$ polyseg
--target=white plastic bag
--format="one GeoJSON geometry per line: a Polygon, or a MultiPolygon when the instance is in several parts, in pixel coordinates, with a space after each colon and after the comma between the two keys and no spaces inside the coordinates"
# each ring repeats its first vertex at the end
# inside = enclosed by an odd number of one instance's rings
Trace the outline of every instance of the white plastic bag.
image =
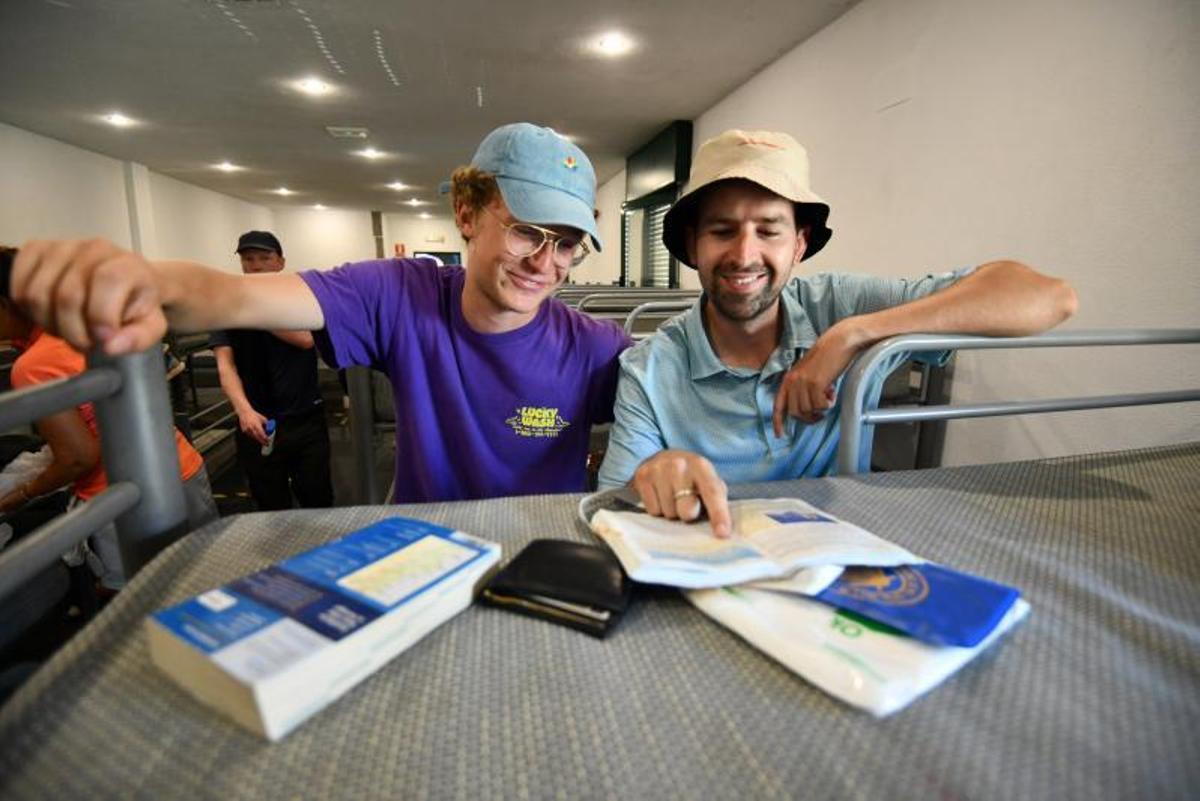
{"type": "Polygon", "coordinates": [[[686,596],[694,605],[803,678],[841,700],[881,718],[902,708],[943,681],[998,639],[1027,615],[1031,607],[1019,599],[996,627],[978,646],[967,648],[928,645],[800,595],[739,587],[687,591],[686,596]]]}

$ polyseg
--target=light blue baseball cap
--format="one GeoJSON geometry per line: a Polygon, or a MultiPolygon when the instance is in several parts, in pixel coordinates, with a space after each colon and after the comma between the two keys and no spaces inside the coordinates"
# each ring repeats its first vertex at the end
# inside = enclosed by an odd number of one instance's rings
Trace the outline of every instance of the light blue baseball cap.
{"type": "Polygon", "coordinates": [[[588,233],[597,252],[602,250],[594,213],[596,182],[593,166],[582,150],[553,130],[528,123],[514,123],[497,128],[483,139],[470,164],[494,176],[508,209],[519,220],[533,224],[569,226],[588,233]]]}

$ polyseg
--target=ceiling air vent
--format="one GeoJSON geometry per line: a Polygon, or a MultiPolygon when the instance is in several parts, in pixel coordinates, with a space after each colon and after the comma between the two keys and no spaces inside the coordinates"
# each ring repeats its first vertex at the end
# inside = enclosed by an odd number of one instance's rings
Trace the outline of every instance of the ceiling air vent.
{"type": "Polygon", "coordinates": [[[368,129],[364,127],[342,126],[326,126],[326,130],[330,136],[336,139],[349,139],[364,140],[368,138],[369,134],[368,129]]]}

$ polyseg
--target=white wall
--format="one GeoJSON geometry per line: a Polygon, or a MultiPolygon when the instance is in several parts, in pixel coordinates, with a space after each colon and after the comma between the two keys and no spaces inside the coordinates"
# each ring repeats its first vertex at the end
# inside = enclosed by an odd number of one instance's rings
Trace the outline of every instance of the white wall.
{"type": "Polygon", "coordinates": [[[450,214],[448,212],[423,220],[414,213],[387,213],[383,215],[384,227],[384,244],[385,256],[394,257],[396,245],[402,244],[408,257],[423,251],[459,251],[464,264],[466,260],[466,244],[462,238],[450,214]]]}
{"type": "Polygon", "coordinates": [[[33,238],[104,237],[123,247],[132,247],[135,226],[146,257],[188,259],[232,272],[241,272],[234,250],[239,235],[250,229],[274,231],[284,247],[289,269],[324,268],[375,256],[369,211],[262,206],[195,186],[151,171],[139,164],[120,161],[0,123],[0,175],[4,176],[0,198],[0,242],[18,244],[33,238]]]}
{"type": "Polygon", "coordinates": [[[349,262],[375,258],[375,250],[370,211],[358,210],[277,207],[273,210],[275,231],[284,249],[288,270],[329,269],[349,262]]]}
{"type": "Polygon", "coordinates": [[[131,235],[126,205],[125,183],[122,162],[0,123],[0,243],[16,245],[33,238],[104,237],[126,247],[130,246],[131,235]]]}
{"type": "Polygon", "coordinates": [[[597,188],[596,205],[599,210],[598,230],[605,249],[601,252],[592,254],[581,264],[571,271],[571,281],[576,284],[611,284],[619,279],[621,247],[621,207],[625,194],[626,171],[622,169],[617,175],[597,188]]]}
{"type": "MultiPolygon", "coordinates": [[[[143,251],[148,258],[173,258],[190,260],[232,272],[240,272],[240,264],[235,252],[238,236],[251,229],[272,230],[275,226],[275,216],[269,208],[188,184],[148,170],[149,180],[149,200],[153,231],[143,251]]],[[[289,247],[284,243],[285,254],[289,247]]]]}
{"type": "MultiPolygon", "coordinates": [[[[1010,256],[1073,282],[1082,303],[1074,328],[1195,326],[1200,315],[1200,229],[1195,212],[1200,206],[1200,93],[1196,89],[1200,66],[1200,7],[1193,2],[1090,0],[865,0],[828,28],[793,50],[696,120],[696,144],[730,127],[787,130],[810,149],[814,189],[831,203],[834,240],[805,268],[907,276],[1010,256]]],[[[1200,386],[1200,352],[1191,349],[961,353],[954,381],[954,400],[1015,399],[1200,386]]],[[[950,423],[946,463],[990,462],[1200,439],[1200,404],[1187,404],[950,423]]]]}

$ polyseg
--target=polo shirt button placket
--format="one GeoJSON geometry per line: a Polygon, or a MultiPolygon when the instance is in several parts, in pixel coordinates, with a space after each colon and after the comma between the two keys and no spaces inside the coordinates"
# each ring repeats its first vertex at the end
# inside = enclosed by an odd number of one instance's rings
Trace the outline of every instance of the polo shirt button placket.
{"type": "MultiPolygon", "coordinates": [[[[789,418],[785,417],[783,437],[775,438],[773,419],[775,397],[787,373],[793,366],[797,357],[796,350],[790,348],[772,355],[768,363],[768,368],[778,363],[779,369],[777,374],[778,380],[774,382],[775,390],[771,390],[764,379],[760,377],[759,389],[767,396],[763,399],[766,405],[760,404],[760,424],[763,428],[763,435],[771,452],[788,449],[791,444],[788,434],[789,427],[794,424],[789,418]],[[765,419],[761,412],[765,408],[765,419]]],[[[770,377],[775,378],[776,373],[772,373],[770,377]]]]}
{"type": "Polygon", "coordinates": [[[771,380],[780,374],[773,374],[769,377],[760,376],[756,388],[756,402],[761,437],[766,445],[768,453],[773,455],[777,451],[785,447],[787,443],[786,434],[784,438],[776,438],[774,433],[773,416],[775,398],[778,386],[778,382],[771,380]]]}

